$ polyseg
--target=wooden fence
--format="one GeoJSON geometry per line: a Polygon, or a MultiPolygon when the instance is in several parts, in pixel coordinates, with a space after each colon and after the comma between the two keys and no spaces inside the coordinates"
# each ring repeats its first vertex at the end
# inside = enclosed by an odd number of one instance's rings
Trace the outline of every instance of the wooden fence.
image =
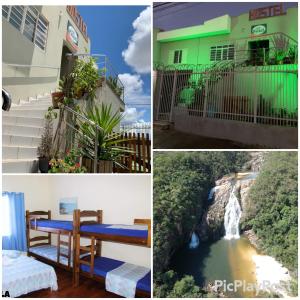
{"type": "Polygon", "coordinates": [[[121,146],[125,147],[133,151],[132,154],[129,154],[121,158],[119,162],[121,164],[124,166],[123,168],[115,164],[113,169],[114,173],[151,173],[151,142],[149,134],[140,133],[134,134],[136,133],[125,133],[120,137],[127,140],[120,144],[117,144],[121,146]]]}

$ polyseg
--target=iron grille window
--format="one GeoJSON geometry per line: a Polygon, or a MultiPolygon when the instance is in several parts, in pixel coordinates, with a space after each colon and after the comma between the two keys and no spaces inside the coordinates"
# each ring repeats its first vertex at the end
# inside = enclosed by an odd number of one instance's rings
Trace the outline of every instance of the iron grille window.
{"type": "Polygon", "coordinates": [[[182,50],[175,50],[174,54],[174,58],[173,63],[176,64],[180,64],[182,61],[182,50]]]}
{"type": "Polygon", "coordinates": [[[210,48],[210,61],[216,61],[229,60],[233,60],[234,58],[234,45],[223,45],[221,46],[214,46],[210,48]]]}
{"type": "Polygon", "coordinates": [[[36,45],[44,51],[46,47],[48,28],[48,22],[39,12],[34,6],[2,6],[2,16],[6,19],[27,38],[36,45]]]}
{"type": "Polygon", "coordinates": [[[24,6],[13,6],[11,9],[9,18],[9,22],[16,28],[19,30],[21,29],[22,22],[24,10],[24,6]]]}
{"type": "Polygon", "coordinates": [[[2,16],[7,19],[9,11],[9,6],[4,6],[3,4],[2,9],[2,16]]]}
{"type": "Polygon", "coordinates": [[[48,29],[48,25],[47,21],[44,17],[40,16],[39,17],[37,25],[35,40],[35,44],[37,44],[40,48],[44,50],[46,46],[47,34],[48,29]]]}
{"type": "Polygon", "coordinates": [[[35,32],[38,16],[38,12],[34,9],[30,10],[31,9],[28,9],[26,15],[25,21],[23,34],[31,41],[34,42],[34,38],[35,32]]]}

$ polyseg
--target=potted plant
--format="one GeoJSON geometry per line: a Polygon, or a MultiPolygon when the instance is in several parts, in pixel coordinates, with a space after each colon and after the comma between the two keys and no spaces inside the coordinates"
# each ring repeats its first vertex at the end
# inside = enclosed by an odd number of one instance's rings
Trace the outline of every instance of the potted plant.
{"type": "Polygon", "coordinates": [[[96,60],[90,57],[88,60],[82,59],[78,59],[75,61],[73,69],[71,73],[63,77],[59,82],[59,91],[51,93],[52,99],[53,107],[58,108],[60,103],[62,103],[65,97],[70,98],[81,99],[84,97],[93,100],[95,97],[96,90],[102,82],[97,70],[96,65],[96,60]]]}
{"type": "Polygon", "coordinates": [[[82,99],[85,95],[86,99],[92,100],[95,98],[96,90],[99,84],[99,79],[100,77],[98,73],[98,69],[96,67],[96,60],[91,57],[86,60],[82,59],[79,59],[75,61],[74,67],[70,75],[71,78],[73,78],[73,96],[77,99],[82,99]]]}
{"type": "Polygon", "coordinates": [[[106,173],[112,172],[114,162],[118,166],[125,168],[119,161],[120,158],[135,152],[121,144],[129,140],[124,138],[123,138],[121,134],[114,132],[115,128],[119,125],[123,117],[119,112],[112,113],[111,105],[101,104],[100,108],[95,106],[90,110],[84,113],[85,117],[94,123],[94,126],[89,122],[80,122],[79,125],[82,137],[80,142],[83,159],[83,165],[87,168],[89,172],[93,172],[93,161],[97,156],[97,172],[106,173]],[[95,153],[95,140],[98,144],[97,149],[97,153],[95,153]],[[95,129],[97,125],[98,130],[95,129]]]}
{"type": "Polygon", "coordinates": [[[288,51],[288,55],[290,62],[290,63],[294,64],[297,63],[297,59],[298,47],[295,45],[291,46],[290,46],[288,51]]]}
{"type": "Polygon", "coordinates": [[[57,113],[53,111],[53,107],[49,107],[48,111],[45,115],[45,123],[43,132],[40,143],[37,149],[37,153],[39,161],[39,169],[41,173],[48,173],[49,167],[49,162],[52,155],[53,130],[53,119],[57,117],[57,113]]]}
{"type": "Polygon", "coordinates": [[[70,79],[72,79],[68,76],[66,76],[59,80],[59,91],[51,93],[52,99],[52,104],[54,109],[55,109],[59,108],[59,104],[62,103],[63,103],[64,99],[67,94],[67,90],[70,89],[71,85],[70,84],[70,79]]]}
{"type": "Polygon", "coordinates": [[[54,158],[50,160],[50,168],[49,173],[82,173],[86,172],[86,168],[81,166],[79,162],[79,154],[78,150],[73,149],[70,151],[68,151],[63,159],[56,159],[54,158]]]}
{"type": "Polygon", "coordinates": [[[118,84],[118,77],[115,77],[109,76],[107,82],[107,83],[112,90],[116,95],[116,96],[120,98],[123,92],[123,87],[120,87],[118,84]]]}

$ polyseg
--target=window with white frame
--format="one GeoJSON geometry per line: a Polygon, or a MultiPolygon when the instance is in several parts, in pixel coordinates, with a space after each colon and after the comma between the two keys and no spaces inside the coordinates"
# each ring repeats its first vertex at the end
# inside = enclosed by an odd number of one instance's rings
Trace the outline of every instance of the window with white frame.
{"type": "Polygon", "coordinates": [[[40,13],[34,6],[2,6],[2,16],[17,29],[26,37],[40,48],[45,51],[47,39],[48,26],[48,22],[40,13]]]}
{"type": "Polygon", "coordinates": [[[229,60],[233,60],[234,58],[234,45],[222,45],[220,46],[214,46],[210,48],[210,61],[216,61],[229,60]]]}

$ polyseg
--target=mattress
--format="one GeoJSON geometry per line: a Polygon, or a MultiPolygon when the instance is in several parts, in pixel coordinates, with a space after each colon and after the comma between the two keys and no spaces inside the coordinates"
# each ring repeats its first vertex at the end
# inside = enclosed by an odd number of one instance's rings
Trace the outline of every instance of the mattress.
{"type": "MultiPolygon", "coordinates": [[[[29,251],[35,254],[55,262],[57,262],[57,246],[51,245],[40,245],[42,246],[31,247],[30,246],[29,251]]],[[[66,257],[60,256],[59,262],[64,265],[67,266],[68,266],[68,260],[66,257]]],[[[67,255],[69,253],[68,252],[67,248],[63,247],[61,247],[60,250],[60,252],[67,255]]],[[[73,254],[71,250],[71,267],[73,264],[73,254]]],[[[79,257],[83,257],[88,255],[90,254],[83,254],[79,257]]]]}
{"type": "MultiPolygon", "coordinates": [[[[97,256],[94,260],[94,274],[95,274],[104,278],[105,278],[108,272],[124,264],[124,262],[122,261],[117,260],[105,257],[101,257],[97,256]]],[[[151,293],[151,272],[149,271],[145,276],[138,281],[137,285],[137,289],[147,292],[151,293]]],[[[90,271],[90,267],[86,265],[81,264],[80,268],[81,268],[82,271],[88,272],[90,271]]]]}
{"type": "MultiPolygon", "coordinates": [[[[90,233],[94,233],[110,235],[122,236],[126,237],[147,238],[148,234],[148,227],[145,225],[132,225],[110,224],[93,224],[91,225],[83,225],[79,228],[81,232],[90,233]]],[[[31,225],[41,227],[71,231],[73,230],[73,226],[72,221],[48,220],[31,220],[31,225]]]]}
{"type": "Polygon", "coordinates": [[[2,256],[2,293],[9,292],[10,297],[17,297],[35,291],[42,289],[49,288],[52,290],[57,290],[57,279],[56,274],[53,267],[38,261],[25,255],[16,255],[16,251],[13,251],[10,255],[9,251],[3,251],[2,256]]]}

